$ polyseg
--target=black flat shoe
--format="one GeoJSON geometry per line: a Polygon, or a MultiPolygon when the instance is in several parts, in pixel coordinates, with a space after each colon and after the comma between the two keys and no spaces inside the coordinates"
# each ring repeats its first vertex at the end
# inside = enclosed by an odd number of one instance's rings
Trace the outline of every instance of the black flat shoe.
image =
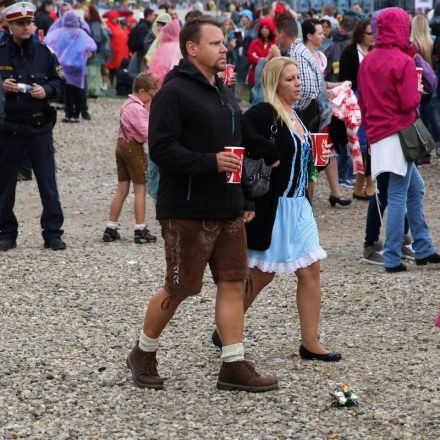
{"type": "Polygon", "coordinates": [[[212,332],[212,341],[215,347],[216,347],[220,350],[222,350],[222,342],[218,333],[217,330],[214,330],[213,334],[212,332]]]}
{"type": "Polygon", "coordinates": [[[302,345],[300,345],[299,351],[300,357],[304,360],[317,360],[327,362],[338,362],[342,359],[342,355],[340,353],[334,352],[330,352],[326,354],[318,354],[311,352],[308,350],[302,345]]]}
{"type": "Polygon", "coordinates": [[[342,206],[346,206],[350,205],[352,201],[349,199],[345,199],[341,197],[336,197],[332,195],[330,195],[329,198],[330,205],[334,208],[336,204],[338,204],[342,206]]]}
{"type": "Polygon", "coordinates": [[[439,264],[440,262],[440,254],[436,253],[433,254],[427,257],[419,259],[415,259],[416,265],[427,265],[428,263],[433,264],[439,264]]]}
{"type": "Polygon", "coordinates": [[[395,273],[400,272],[407,271],[407,267],[405,264],[401,263],[400,265],[393,267],[385,267],[385,271],[389,273],[395,273]]]}

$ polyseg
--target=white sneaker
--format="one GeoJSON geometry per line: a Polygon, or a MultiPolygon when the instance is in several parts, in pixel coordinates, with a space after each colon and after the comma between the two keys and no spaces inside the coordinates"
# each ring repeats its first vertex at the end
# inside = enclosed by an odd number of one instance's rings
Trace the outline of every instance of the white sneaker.
{"type": "Polygon", "coordinates": [[[415,258],[415,253],[413,249],[411,244],[407,244],[409,245],[402,245],[402,259],[414,260],[415,258]]]}
{"type": "Polygon", "coordinates": [[[363,254],[363,261],[369,264],[378,265],[384,266],[383,253],[383,245],[381,241],[380,240],[376,242],[375,241],[374,246],[372,246],[364,247],[363,254]]]}

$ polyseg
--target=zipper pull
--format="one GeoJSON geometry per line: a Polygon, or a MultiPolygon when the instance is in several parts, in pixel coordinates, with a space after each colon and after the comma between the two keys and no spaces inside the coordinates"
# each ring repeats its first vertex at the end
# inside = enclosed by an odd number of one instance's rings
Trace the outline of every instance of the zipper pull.
{"type": "Polygon", "coordinates": [[[228,104],[227,102],[227,106],[231,112],[232,118],[232,134],[236,133],[235,132],[235,111],[229,102],[228,104]]]}

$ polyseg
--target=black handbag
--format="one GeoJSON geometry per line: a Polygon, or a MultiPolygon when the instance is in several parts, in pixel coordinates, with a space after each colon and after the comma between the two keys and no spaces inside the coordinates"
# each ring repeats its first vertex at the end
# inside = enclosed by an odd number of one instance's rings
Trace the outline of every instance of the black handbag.
{"type": "MultiPolygon", "coordinates": [[[[245,170],[245,183],[251,186],[251,194],[252,198],[258,198],[264,196],[269,191],[270,183],[270,178],[272,167],[265,164],[264,159],[259,159],[255,160],[245,156],[243,166],[245,170]]],[[[275,144],[275,135],[278,131],[275,121],[270,128],[271,134],[269,141],[275,144]]]]}
{"type": "Polygon", "coordinates": [[[421,159],[433,150],[435,146],[435,143],[431,135],[422,120],[419,117],[413,124],[398,132],[404,156],[407,162],[415,161],[421,159]]]}

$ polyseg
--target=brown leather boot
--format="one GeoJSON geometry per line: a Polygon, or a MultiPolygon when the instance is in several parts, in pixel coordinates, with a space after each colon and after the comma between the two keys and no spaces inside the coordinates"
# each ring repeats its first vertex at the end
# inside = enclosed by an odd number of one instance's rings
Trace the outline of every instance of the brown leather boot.
{"type": "Polygon", "coordinates": [[[232,362],[223,362],[219,373],[217,385],[218,389],[231,391],[234,390],[238,390],[252,392],[263,392],[278,389],[278,382],[276,378],[272,377],[262,377],[257,373],[253,364],[245,360],[232,362]]]}
{"type": "Polygon", "coordinates": [[[157,369],[156,352],[145,352],[140,349],[137,343],[128,356],[126,362],[131,371],[133,380],[136,385],[142,388],[149,388],[159,390],[163,390],[163,385],[164,379],[159,376],[157,369]]]}

